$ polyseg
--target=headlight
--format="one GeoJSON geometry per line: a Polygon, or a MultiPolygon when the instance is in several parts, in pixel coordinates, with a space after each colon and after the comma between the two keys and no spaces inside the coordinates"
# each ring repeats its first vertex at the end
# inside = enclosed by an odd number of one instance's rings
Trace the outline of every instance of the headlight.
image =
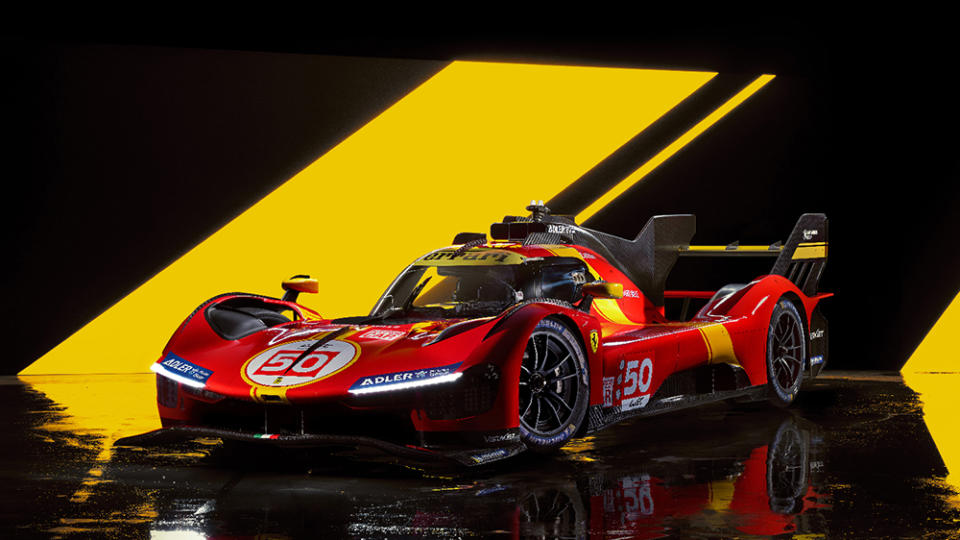
{"type": "Polygon", "coordinates": [[[463,374],[454,371],[462,364],[458,363],[452,365],[371,376],[359,378],[350,388],[349,393],[356,395],[405,390],[453,382],[460,378],[463,374]]]}

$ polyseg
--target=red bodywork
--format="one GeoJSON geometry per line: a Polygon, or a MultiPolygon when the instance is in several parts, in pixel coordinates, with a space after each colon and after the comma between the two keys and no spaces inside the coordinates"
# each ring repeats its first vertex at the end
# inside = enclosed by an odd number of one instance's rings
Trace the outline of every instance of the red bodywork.
{"type": "MultiPolygon", "coordinates": [[[[182,324],[164,349],[160,362],[171,353],[211,372],[202,391],[192,390],[179,383],[175,400],[158,379],[158,407],[164,427],[210,425],[201,412],[215,410],[223,400],[266,407],[328,405],[353,413],[401,409],[419,435],[458,432],[494,433],[518,428],[518,380],[524,347],[534,327],[545,317],[554,317],[567,325],[581,340],[588,359],[590,406],[643,408],[668,376],[714,362],[741,366],[753,387],[767,383],[766,353],[767,333],[773,309],[781,298],[789,298],[797,305],[809,329],[811,313],[825,295],[807,296],[789,280],[779,275],[761,276],[727,297],[714,298],[689,321],[671,322],[625,275],[594,251],[577,245],[524,245],[517,243],[489,243],[473,248],[507,250],[527,258],[563,256],[583,259],[596,280],[623,284],[624,294],[621,299],[595,299],[587,312],[561,303],[533,302],[517,304],[495,317],[473,320],[446,320],[376,326],[336,324],[295,303],[272,299],[263,301],[282,304],[297,313],[296,320],[264,329],[237,340],[226,340],[215,333],[203,315],[207,307],[241,295],[223,295],[207,302],[182,324]],[[495,399],[485,411],[451,419],[427,412],[430,389],[406,392],[401,400],[386,393],[375,396],[353,394],[350,389],[366,379],[405,377],[407,373],[455,365],[456,374],[487,364],[497,366],[495,399]],[[294,370],[309,379],[331,364],[334,372],[303,384],[280,387],[262,384],[271,375],[290,376],[289,364],[304,348],[296,349],[298,343],[320,338],[334,331],[343,331],[335,340],[344,343],[339,351],[316,352],[302,359],[294,370]]],[[[706,297],[703,291],[667,292],[665,297],[706,297]]]]}

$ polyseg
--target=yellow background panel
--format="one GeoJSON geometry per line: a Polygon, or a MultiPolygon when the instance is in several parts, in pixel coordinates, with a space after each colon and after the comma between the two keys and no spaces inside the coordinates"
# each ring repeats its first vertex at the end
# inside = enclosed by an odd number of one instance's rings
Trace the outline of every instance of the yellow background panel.
{"type": "MultiPolygon", "coordinates": [[[[905,383],[920,395],[925,423],[949,472],[946,480],[956,492],[960,493],[960,432],[957,428],[957,413],[960,409],[960,343],[960,294],[957,294],[948,307],[912,355],[902,370],[905,383]]],[[[960,497],[955,497],[954,501],[960,504],[960,497]]]]}
{"type": "Polygon", "coordinates": [[[715,73],[467,62],[454,62],[38,360],[20,374],[49,374],[143,372],[155,360],[174,328],[202,301],[221,292],[242,291],[280,296],[280,281],[300,272],[318,278],[322,286],[318,295],[300,295],[303,303],[327,316],[366,314],[398,271],[428,250],[449,244],[456,231],[487,232],[490,223],[509,213],[518,214],[530,199],[549,199],[710,79],[715,73]]]}

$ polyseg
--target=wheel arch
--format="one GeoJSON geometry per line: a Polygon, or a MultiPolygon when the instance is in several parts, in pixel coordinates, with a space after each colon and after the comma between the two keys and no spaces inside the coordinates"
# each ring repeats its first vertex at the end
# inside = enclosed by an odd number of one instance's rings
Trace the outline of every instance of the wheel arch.
{"type": "Polygon", "coordinates": [[[782,294],[780,298],[785,299],[795,306],[799,313],[802,327],[802,331],[805,347],[804,351],[805,355],[803,359],[803,370],[809,370],[810,346],[810,334],[809,330],[810,314],[807,310],[804,302],[796,292],[788,290],[782,294]]]}
{"type": "MultiPolygon", "coordinates": [[[[592,358],[591,349],[587,347],[583,332],[573,320],[565,314],[561,313],[554,313],[543,318],[546,319],[553,319],[564,325],[575,337],[584,354],[588,371],[588,410],[592,405],[594,388],[602,387],[602,373],[600,369],[595,369],[591,362],[592,358]]],[[[580,437],[586,434],[589,426],[589,422],[584,420],[573,437],[580,437]]]]}
{"type": "Polygon", "coordinates": [[[589,350],[586,345],[582,332],[578,325],[567,315],[563,313],[554,313],[544,317],[540,320],[552,319],[556,320],[565,326],[576,338],[586,357],[589,358],[589,350]]]}

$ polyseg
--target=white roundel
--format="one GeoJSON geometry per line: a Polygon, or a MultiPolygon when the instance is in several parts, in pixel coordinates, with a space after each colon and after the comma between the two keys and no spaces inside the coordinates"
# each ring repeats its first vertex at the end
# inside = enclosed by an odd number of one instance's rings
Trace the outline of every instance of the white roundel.
{"type": "Polygon", "coordinates": [[[330,376],[346,367],[357,357],[359,351],[356,345],[347,341],[333,340],[326,343],[300,358],[303,353],[315,344],[318,340],[307,340],[281,345],[267,350],[259,354],[246,363],[244,370],[246,378],[257,385],[276,387],[283,387],[301,385],[330,376]]]}

